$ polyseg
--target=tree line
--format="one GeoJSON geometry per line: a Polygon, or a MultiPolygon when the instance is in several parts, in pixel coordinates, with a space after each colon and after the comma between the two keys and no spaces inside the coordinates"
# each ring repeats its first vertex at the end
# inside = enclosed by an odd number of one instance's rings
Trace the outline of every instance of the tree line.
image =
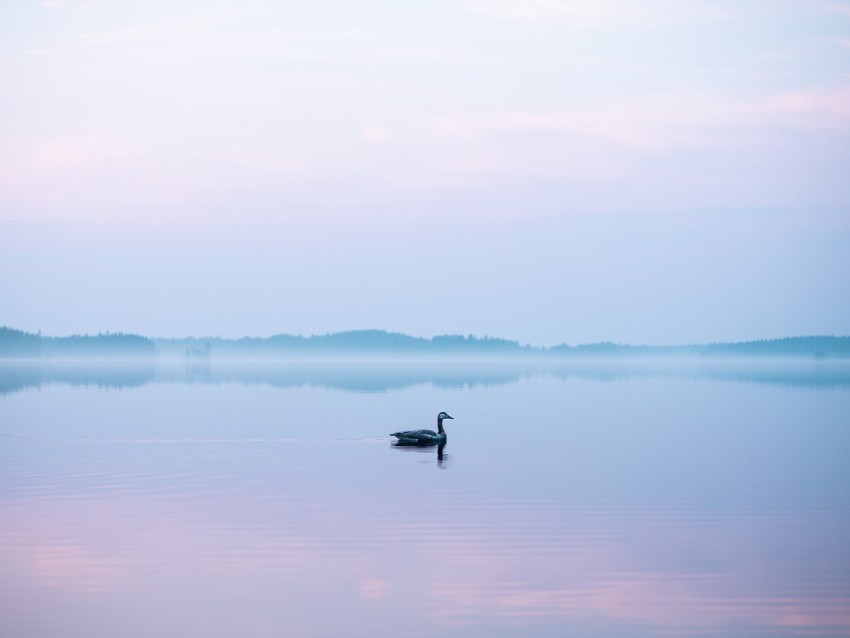
{"type": "Polygon", "coordinates": [[[48,337],[0,326],[0,358],[104,358],[118,357],[137,358],[148,358],[156,356],[156,347],[153,341],[139,335],[120,333],[102,333],[95,335],[74,335],[63,337],[48,337]]]}
{"type": "Polygon", "coordinates": [[[363,355],[480,356],[535,357],[564,359],[666,357],[783,357],[825,359],[850,357],[850,336],[808,336],[730,343],[672,346],[629,345],[608,342],[576,345],[563,344],[551,347],[535,347],[500,338],[456,335],[446,335],[424,338],[380,330],[363,330],[307,336],[281,334],[265,338],[224,339],[218,338],[150,339],[136,334],[110,333],[49,337],[0,326],[0,358],[148,358],[156,356],[193,359],[288,356],[363,355]]]}

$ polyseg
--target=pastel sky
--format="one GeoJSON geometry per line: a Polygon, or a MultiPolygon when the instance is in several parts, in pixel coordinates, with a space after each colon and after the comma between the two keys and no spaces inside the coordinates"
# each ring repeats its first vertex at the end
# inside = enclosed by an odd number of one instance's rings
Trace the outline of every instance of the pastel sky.
{"type": "Polygon", "coordinates": [[[501,336],[538,345],[606,340],[658,344],[751,339],[806,334],[850,334],[850,0],[452,0],[406,1],[280,0],[18,0],[0,4],[0,324],[52,334],[110,331],[138,332],[152,336],[310,334],[375,327],[424,336],[453,333],[501,336]]]}

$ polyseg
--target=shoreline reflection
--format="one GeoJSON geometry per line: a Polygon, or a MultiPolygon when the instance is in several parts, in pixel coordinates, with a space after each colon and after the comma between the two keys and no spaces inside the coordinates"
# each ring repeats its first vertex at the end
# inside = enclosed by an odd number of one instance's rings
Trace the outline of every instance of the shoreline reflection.
{"type": "Polygon", "coordinates": [[[157,383],[264,385],[282,389],[310,387],[361,393],[381,393],[425,385],[446,389],[478,388],[513,384],[533,378],[575,379],[608,382],[639,378],[687,378],[824,389],[850,388],[850,362],[772,361],[675,361],[657,360],[617,362],[605,361],[579,362],[436,362],[422,361],[400,362],[221,362],[43,361],[0,361],[0,395],[53,385],[90,386],[101,388],[134,388],[157,383]]]}

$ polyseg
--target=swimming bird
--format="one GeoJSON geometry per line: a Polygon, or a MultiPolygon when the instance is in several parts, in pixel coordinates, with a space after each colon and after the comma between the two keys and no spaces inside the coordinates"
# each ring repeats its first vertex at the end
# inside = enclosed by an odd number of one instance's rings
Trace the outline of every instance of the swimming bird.
{"type": "Polygon", "coordinates": [[[395,445],[400,446],[421,446],[444,445],[447,439],[446,433],[443,427],[443,420],[448,419],[454,420],[447,412],[440,412],[437,417],[437,425],[438,431],[423,429],[392,433],[391,435],[397,438],[395,445]]]}

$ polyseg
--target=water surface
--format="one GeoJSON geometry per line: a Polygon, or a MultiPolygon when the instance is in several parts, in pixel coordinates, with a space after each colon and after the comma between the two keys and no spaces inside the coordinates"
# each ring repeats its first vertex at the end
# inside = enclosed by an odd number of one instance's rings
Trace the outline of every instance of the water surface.
{"type": "Polygon", "coordinates": [[[0,365],[0,635],[14,637],[233,636],[849,636],[850,629],[850,374],[845,366],[804,363],[797,364],[503,366],[370,364],[265,364],[217,366],[0,365]],[[454,415],[442,461],[434,449],[393,449],[386,432],[432,426],[440,409],[454,415]]]}

